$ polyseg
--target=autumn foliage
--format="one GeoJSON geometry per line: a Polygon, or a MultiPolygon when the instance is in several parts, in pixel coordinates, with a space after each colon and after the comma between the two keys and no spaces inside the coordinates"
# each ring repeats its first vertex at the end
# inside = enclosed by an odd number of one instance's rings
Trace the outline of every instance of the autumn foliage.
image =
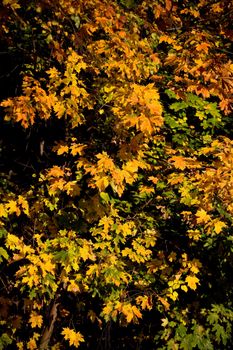
{"type": "Polygon", "coordinates": [[[1,60],[3,84],[0,93],[2,139],[0,151],[2,159],[0,185],[0,261],[1,265],[0,290],[0,349],[112,349],[228,349],[232,343],[233,301],[233,231],[233,144],[232,117],[233,67],[232,35],[233,7],[231,1],[125,0],[116,1],[100,0],[61,0],[47,1],[4,0],[0,6],[1,60]]]}

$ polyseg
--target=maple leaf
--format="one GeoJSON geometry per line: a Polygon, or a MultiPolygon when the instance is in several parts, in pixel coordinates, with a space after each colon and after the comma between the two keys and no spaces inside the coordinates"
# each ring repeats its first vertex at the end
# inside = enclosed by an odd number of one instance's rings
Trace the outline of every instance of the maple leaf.
{"type": "Polygon", "coordinates": [[[42,275],[45,276],[46,276],[47,273],[49,273],[53,274],[55,269],[55,265],[56,264],[52,263],[52,255],[47,254],[43,253],[45,254],[41,254],[40,257],[41,260],[40,265],[42,271],[42,275]]]}
{"type": "Polygon", "coordinates": [[[195,214],[197,218],[197,223],[208,223],[206,222],[210,221],[211,218],[209,214],[207,214],[207,212],[203,209],[199,209],[201,210],[198,210],[196,214],[195,214]]]}
{"type": "Polygon", "coordinates": [[[7,252],[4,248],[0,247],[0,262],[3,260],[2,257],[6,259],[6,261],[9,257],[8,253],[7,252]]]}
{"type": "Polygon", "coordinates": [[[99,275],[98,266],[97,264],[94,264],[89,266],[87,271],[86,274],[88,276],[90,276],[96,274],[97,276],[99,275]]]}
{"type": "Polygon", "coordinates": [[[73,280],[69,280],[69,284],[67,288],[67,291],[74,292],[74,293],[79,292],[80,292],[80,289],[77,283],[73,280]]]}
{"type": "Polygon", "coordinates": [[[215,13],[219,13],[225,10],[221,7],[221,2],[218,2],[214,4],[211,6],[213,12],[215,13]]]}
{"type": "Polygon", "coordinates": [[[6,242],[6,246],[8,247],[12,250],[20,249],[18,248],[21,246],[21,242],[19,238],[16,236],[12,234],[8,234],[6,242]]]}
{"type": "Polygon", "coordinates": [[[175,168],[183,170],[187,167],[186,161],[184,157],[180,156],[174,156],[170,158],[170,160],[173,164],[175,167],[175,168]]]}
{"type": "Polygon", "coordinates": [[[64,102],[58,101],[57,100],[53,107],[55,113],[58,119],[62,118],[62,117],[65,113],[66,112],[66,108],[64,104],[64,102]]]}
{"type": "Polygon", "coordinates": [[[104,316],[105,320],[109,320],[110,318],[110,316],[114,308],[113,302],[109,301],[110,302],[107,302],[102,311],[102,313],[104,316]]]}
{"type": "Polygon", "coordinates": [[[138,318],[142,318],[142,314],[141,313],[135,305],[132,306],[132,305],[128,303],[129,304],[123,304],[121,310],[122,312],[125,316],[128,323],[129,323],[133,320],[135,316],[138,318]]]}
{"type": "Polygon", "coordinates": [[[89,246],[88,245],[84,245],[84,246],[80,248],[79,253],[82,259],[85,261],[90,257],[89,248],[89,246]]]}
{"type": "Polygon", "coordinates": [[[97,186],[100,192],[104,192],[104,191],[109,184],[109,178],[106,176],[104,176],[100,178],[97,178],[96,182],[96,186],[97,186]]]}
{"type": "Polygon", "coordinates": [[[214,223],[214,229],[217,234],[219,234],[225,226],[226,228],[227,226],[224,222],[220,221],[218,221],[214,223]]]}
{"type": "Polygon", "coordinates": [[[27,343],[27,349],[30,350],[37,350],[38,348],[37,342],[35,342],[39,339],[40,335],[41,334],[35,333],[34,333],[32,338],[30,338],[30,339],[27,343]]]}
{"type": "Polygon", "coordinates": [[[64,337],[65,340],[69,341],[69,345],[72,346],[72,345],[77,348],[78,348],[81,342],[84,342],[84,339],[81,333],[79,332],[75,332],[74,330],[67,327],[62,329],[64,330],[60,333],[65,336],[64,337]]]}
{"type": "Polygon", "coordinates": [[[22,342],[17,342],[16,345],[18,350],[24,350],[24,343],[22,342]]]}
{"type": "Polygon", "coordinates": [[[27,343],[27,349],[29,350],[33,350],[37,349],[37,344],[35,339],[31,338],[27,343]]]}
{"type": "Polygon", "coordinates": [[[198,51],[202,51],[206,53],[208,53],[209,49],[210,46],[212,46],[208,43],[204,42],[204,43],[199,44],[196,46],[196,50],[198,51]]]}
{"type": "Polygon", "coordinates": [[[4,205],[2,204],[0,204],[0,217],[7,217],[7,210],[6,210],[4,205]]]}
{"type": "Polygon", "coordinates": [[[22,208],[24,213],[29,216],[29,207],[28,202],[23,196],[19,195],[18,198],[18,203],[22,208]]]}
{"type": "Polygon", "coordinates": [[[63,169],[62,169],[58,166],[54,166],[48,171],[47,175],[50,177],[63,177],[65,173],[63,169]]]}
{"type": "Polygon", "coordinates": [[[57,79],[59,76],[59,71],[54,67],[51,68],[45,72],[49,75],[50,80],[51,79],[57,79]]]}
{"type": "Polygon", "coordinates": [[[170,305],[166,299],[162,297],[158,296],[158,299],[164,307],[167,312],[168,309],[169,311],[170,305]]]}
{"type": "Polygon", "coordinates": [[[20,210],[18,206],[17,207],[17,202],[13,200],[11,200],[7,203],[6,203],[5,207],[7,208],[9,214],[17,213],[16,214],[18,217],[20,214],[20,210]]]}
{"type": "Polygon", "coordinates": [[[160,37],[159,42],[162,43],[160,42],[165,42],[169,44],[172,44],[174,41],[174,39],[170,38],[172,37],[167,35],[163,35],[161,36],[160,37]]]}
{"type": "Polygon", "coordinates": [[[78,154],[81,155],[83,154],[83,151],[86,147],[86,145],[73,143],[70,147],[71,151],[71,154],[74,156],[78,154]]]}
{"type": "Polygon", "coordinates": [[[198,283],[199,285],[199,279],[195,276],[187,276],[185,280],[185,283],[186,281],[188,286],[190,286],[188,287],[194,290],[196,290],[197,286],[198,283]]]}
{"type": "Polygon", "coordinates": [[[172,291],[172,292],[167,295],[167,296],[173,300],[174,301],[176,301],[177,300],[179,295],[178,294],[176,291],[172,291]]]}
{"type": "Polygon", "coordinates": [[[141,304],[142,311],[143,310],[147,309],[150,310],[152,309],[152,307],[149,297],[145,295],[146,296],[138,296],[136,299],[137,304],[141,304]]]}
{"type": "Polygon", "coordinates": [[[43,319],[42,315],[37,314],[36,312],[32,312],[29,319],[29,323],[31,323],[31,327],[34,328],[36,327],[41,328],[43,323],[43,319]]]}
{"type": "Polygon", "coordinates": [[[57,150],[57,154],[60,155],[65,154],[63,153],[68,153],[69,149],[70,148],[66,145],[61,145],[57,150]]]}
{"type": "Polygon", "coordinates": [[[151,176],[147,179],[151,181],[152,181],[153,184],[157,184],[157,183],[159,180],[157,177],[151,176]]]}

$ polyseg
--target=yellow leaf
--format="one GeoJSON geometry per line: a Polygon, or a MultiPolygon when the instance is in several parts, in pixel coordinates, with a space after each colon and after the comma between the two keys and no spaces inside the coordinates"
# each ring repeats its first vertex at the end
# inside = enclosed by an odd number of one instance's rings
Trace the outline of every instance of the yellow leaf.
{"type": "Polygon", "coordinates": [[[188,290],[188,289],[186,285],[182,285],[181,288],[183,291],[187,292],[188,290]]]}
{"type": "Polygon", "coordinates": [[[52,256],[48,254],[43,253],[45,254],[41,254],[41,256],[40,256],[42,260],[41,259],[40,265],[42,273],[43,277],[44,276],[48,273],[49,273],[53,274],[55,269],[55,264],[51,262],[52,256]]]}
{"type": "Polygon", "coordinates": [[[207,214],[207,212],[203,209],[199,210],[198,210],[196,214],[197,219],[197,223],[208,223],[206,222],[210,221],[211,218],[209,214],[207,214]]]}
{"type": "Polygon", "coordinates": [[[12,234],[8,234],[6,242],[6,247],[8,247],[12,250],[14,250],[19,249],[19,248],[22,244],[20,243],[22,243],[18,237],[12,234]]]}
{"type": "Polygon", "coordinates": [[[9,6],[14,10],[19,9],[21,7],[19,3],[18,5],[18,0],[3,0],[3,5],[5,6],[9,6]]]}
{"type": "Polygon", "coordinates": [[[67,288],[67,291],[74,292],[74,293],[79,292],[80,292],[80,289],[77,283],[73,280],[69,280],[69,284],[67,288]]]}
{"type": "Polygon", "coordinates": [[[89,253],[89,247],[86,245],[84,245],[84,246],[80,248],[79,253],[82,259],[85,261],[88,259],[90,254],[89,253]]]}
{"type": "Polygon", "coordinates": [[[81,333],[80,332],[76,332],[73,330],[67,327],[65,328],[63,328],[63,330],[61,334],[64,335],[64,339],[68,341],[69,341],[69,345],[72,346],[72,345],[77,348],[78,348],[81,342],[84,342],[84,339],[81,333]]]}
{"type": "Polygon", "coordinates": [[[141,313],[134,304],[132,307],[132,305],[128,303],[123,305],[121,310],[122,312],[126,317],[127,322],[129,323],[133,320],[135,316],[138,318],[142,318],[142,314],[141,313]]]}
{"type": "Polygon", "coordinates": [[[46,72],[49,76],[50,79],[56,79],[58,78],[60,73],[59,72],[55,67],[53,67],[46,71],[46,72]]]}
{"type": "Polygon", "coordinates": [[[86,276],[88,276],[96,274],[98,276],[99,274],[98,269],[98,265],[96,264],[92,264],[94,265],[90,265],[86,273],[86,276]]]}
{"type": "Polygon", "coordinates": [[[106,316],[108,316],[112,313],[114,306],[112,302],[110,300],[104,307],[102,311],[102,314],[106,316]]]}
{"type": "Polygon", "coordinates": [[[175,291],[174,291],[166,296],[170,297],[173,301],[176,301],[178,297],[178,293],[175,291]]]}
{"type": "Polygon", "coordinates": [[[48,176],[51,177],[63,177],[64,175],[64,170],[62,169],[58,166],[53,166],[48,172],[48,176]]]}
{"type": "Polygon", "coordinates": [[[6,205],[7,210],[8,208],[8,213],[11,214],[16,213],[17,216],[21,215],[20,214],[20,210],[18,206],[17,207],[17,202],[13,200],[10,200],[6,205]]]}
{"type": "Polygon", "coordinates": [[[104,176],[96,180],[96,185],[101,193],[102,192],[103,192],[109,184],[109,178],[106,176],[104,176]]]}
{"type": "Polygon", "coordinates": [[[166,35],[162,35],[159,40],[160,44],[162,42],[167,42],[165,43],[172,44],[174,41],[175,40],[171,38],[171,36],[166,35]]]}
{"type": "Polygon", "coordinates": [[[192,265],[190,269],[190,271],[194,273],[195,274],[197,274],[199,272],[199,268],[197,266],[193,265],[192,265]]]}
{"type": "Polygon", "coordinates": [[[7,212],[3,204],[0,204],[0,217],[7,217],[7,212]]]}
{"type": "Polygon", "coordinates": [[[199,284],[199,279],[195,276],[187,276],[185,280],[185,281],[189,287],[190,288],[194,290],[196,290],[197,286],[198,282],[199,284]]]}
{"type": "Polygon", "coordinates": [[[149,300],[149,297],[145,295],[146,296],[138,296],[136,299],[137,304],[141,304],[142,311],[143,310],[147,309],[150,310],[152,309],[152,306],[149,300]]]}
{"type": "Polygon", "coordinates": [[[29,341],[28,343],[27,341],[27,349],[29,350],[33,350],[37,349],[37,345],[35,339],[31,338],[29,341]]]}
{"type": "Polygon", "coordinates": [[[19,195],[18,198],[18,203],[21,207],[24,213],[29,216],[29,206],[27,201],[23,196],[19,195]]]}
{"type": "Polygon", "coordinates": [[[71,150],[71,154],[74,156],[78,154],[78,155],[82,155],[83,154],[83,150],[87,147],[85,145],[81,144],[79,144],[73,143],[70,148],[71,150]]]}
{"type": "Polygon", "coordinates": [[[132,306],[132,310],[134,314],[137,318],[142,318],[142,315],[139,309],[134,305],[132,306]]]}
{"type": "Polygon", "coordinates": [[[29,319],[29,323],[31,323],[31,327],[33,328],[37,327],[41,328],[43,323],[43,317],[40,315],[34,312],[32,312],[29,319]]]}
{"type": "Polygon", "coordinates": [[[27,349],[30,350],[37,350],[38,348],[36,341],[37,340],[39,339],[40,335],[41,334],[35,333],[34,333],[32,338],[30,338],[30,339],[27,343],[27,349]]]}
{"type": "Polygon", "coordinates": [[[24,346],[23,342],[17,342],[16,345],[17,345],[17,349],[20,350],[24,350],[24,346]]]}
{"type": "Polygon", "coordinates": [[[66,145],[62,145],[58,148],[57,153],[59,155],[61,155],[65,153],[68,153],[69,149],[70,148],[66,145]]]}
{"type": "Polygon", "coordinates": [[[227,226],[224,222],[220,221],[216,221],[218,222],[215,222],[214,227],[216,233],[219,234],[222,230],[223,228],[227,226]]]}

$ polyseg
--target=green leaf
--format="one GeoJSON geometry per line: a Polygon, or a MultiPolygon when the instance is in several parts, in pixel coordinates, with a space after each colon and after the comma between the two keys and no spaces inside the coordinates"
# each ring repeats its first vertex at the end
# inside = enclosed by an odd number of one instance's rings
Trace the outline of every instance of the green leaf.
{"type": "Polygon", "coordinates": [[[104,202],[108,203],[110,201],[110,197],[109,197],[108,193],[104,192],[100,192],[100,196],[103,201],[104,202]]]}
{"type": "Polygon", "coordinates": [[[4,248],[0,247],[0,261],[2,261],[2,257],[6,259],[6,261],[9,257],[8,253],[7,252],[4,248]]]}

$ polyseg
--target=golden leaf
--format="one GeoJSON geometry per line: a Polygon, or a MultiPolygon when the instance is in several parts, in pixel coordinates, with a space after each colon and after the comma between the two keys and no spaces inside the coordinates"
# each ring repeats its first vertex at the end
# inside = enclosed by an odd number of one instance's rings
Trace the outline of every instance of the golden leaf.
{"type": "Polygon", "coordinates": [[[167,296],[173,300],[174,301],[176,301],[177,300],[179,295],[178,294],[176,291],[172,291],[172,292],[167,295],[167,296]]]}
{"type": "Polygon", "coordinates": [[[203,209],[201,209],[197,211],[196,215],[197,219],[197,223],[208,223],[206,222],[210,221],[211,218],[209,214],[207,214],[207,212],[203,209]]]}
{"type": "Polygon", "coordinates": [[[27,201],[23,196],[19,195],[18,198],[18,203],[22,208],[24,213],[29,216],[29,206],[27,201]]]}
{"type": "Polygon", "coordinates": [[[79,144],[73,143],[70,148],[71,150],[71,154],[74,156],[78,154],[78,155],[82,155],[83,154],[83,150],[87,147],[85,145],[81,144],[79,144]]]}
{"type": "Polygon", "coordinates": [[[0,217],[7,217],[7,212],[3,204],[0,204],[0,217]]]}
{"type": "Polygon", "coordinates": [[[89,258],[90,254],[89,253],[89,247],[86,245],[84,245],[84,246],[80,248],[79,253],[82,259],[85,261],[89,258]]]}
{"type": "Polygon", "coordinates": [[[27,349],[29,350],[33,350],[37,349],[37,347],[36,340],[32,338],[28,341],[30,342],[27,342],[27,349]]]}
{"type": "Polygon", "coordinates": [[[187,165],[184,157],[180,156],[174,156],[170,158],[170,160],[173,164],[175,167],[176,168],[183,170],[187,167],[187,165]]]}
{"type": "Polygon", "coordinates": [[[17,342],[16,345],[18,350],[24,350],[24,343],[22,342],[17,342]]]}
{"type": "Polygon", "coordinates": [[[157,183],[159,179],[157,177],[151,176],[147,179],[151,181],[152,181],[153,184],[157,184],[157,183]]]}
{"type": "Polygon", "coordinates": [[[134,304],[134,306],[133,306],[129,303],[125,304],[124,304],[121,309],[122,313],[125,315],[126,319],[127,322],[129,323],[133,320],[135,316],[138,318],[142,318],[142,314],[141,313],[134,304]]]}
{"type": "Polygon", "coordinates": [[[48,176],[51,177],[63,177],[64,175],[64,170],[62,169],[58,166],[53,166],[48,172],[48,176]]]}
{"type": "Polygon", "coordinates": [[[208,53],[209,49],[210,46],[212,46],[208,43],[204,42],[204,43],[199,44],[196,46],[196,50],[198,51],[202,51],[206,53],[208,53]]]}
{"type": "Polygon", "coordinates": [[[70,148],[66,145],[62,145],[58,148],[57,153],[59,155],[61,155],[65,153],[68,153],[69,149],[70,148]]]}
{"type": "Polygon", "coordinates": [[[20,210],[18,206],[17,207],[17,202],[13,200],[10,200],[6,205],[7,210],[8,208],[8,213],[11,214],[16,213],[17,216],[21,215],[20,214],[20,210]]]}
{"type": "Polygon", "coordinates": [[[43,323],[43,319],[42,315],[37,314],[36,312],[32,312],[29,319],[29,323],[31,323],[31,327],[34,328],[36,327],[41,328],[43,323]]]}
{"type": "Polygon", "coordinates": [[[183,291],[187,292],[188,290],[188,289],[186,285],[182,285],[181,288],[183,291]]]}
{"type": "Polygon", "coordinates": [[[149,300],[149,297],[146,295],[142,296],[138,296],[136,299],[137,304],[141,304],[142,311],[143,310],[147,309],[150,310],[152,309],[152,306],[149,300]]]}
{"type": "Polygon", "coordinates": [[[218,222],[215,222],[214,227],[215,232],[218,234],[221,232],[224,227],[228,227],[227,226],[224,222],[220,221],[216,221],[218,222]]]}
{"type": "Polygon", "coordinates": [[[199,279],[195,276],[187,276],[185,280],[185,281],[189,287],[190,288],[194,290],[196,290],[197,286],[198,282],[199,284],[199,279]]]}
{"type": "Polygon", "coordinates": [[[72,345],[77,348],[78,348],[81,342],[84,342],[84,339],[81,333],[80,332],[76,332],[73,330],[67,327],[62,329],[64,330],[60,333],[65,336],[64,337],[65,340],[69,341],[69,345],[72,346],[72,345]]]}
{"type": "Polygon", "coordinates": [[[162,297],[158,296],[158,299],[164,307],[166,311],[169,310],[170,306],[170,305],[167,300],[162,297]]]}
{"type": "Polygon", "coordinates": [[[18,237],[12,234],[8,234],[6,242],[6,246],[10,248],[11,250],[15,250],[20,248],[19,247],[23,244],[20,243],[22,243],[18,237]]]}
{"type": "Polygon", "coordinates": [[[41,334],[35,333],[34,333],[32,338],[30,338],[30,339],[27,343],[27,349],[30,350],[37,350],[38,348],[36,341],[37,340],[39,339],[40,335],[41,334]]]}

